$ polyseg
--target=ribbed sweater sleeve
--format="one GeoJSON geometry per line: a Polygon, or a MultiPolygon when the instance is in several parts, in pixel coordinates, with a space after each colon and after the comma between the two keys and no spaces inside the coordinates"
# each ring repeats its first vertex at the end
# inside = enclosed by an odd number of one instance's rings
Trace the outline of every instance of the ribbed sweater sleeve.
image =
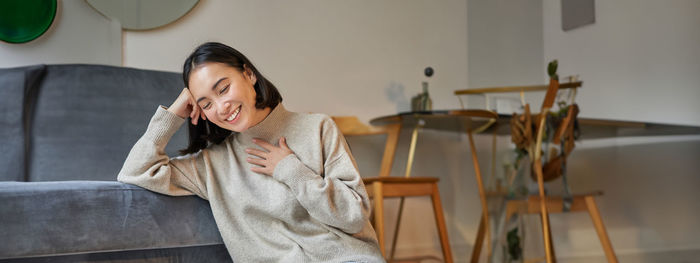
{"type": "Polygon", "coordinates": [[[145,133],[132,148],[118,176],[117,180],[124,183],[133,184],[163,194],[175,196],[191,195],[195,194],[203,198],[208,199],[203,186],[199,179],[196,164],[198,158],[203,158],[202,152],[170,159],[165,153],[166,145],[185,120],[161,106],[157,110],[151,120],[145,133]]]}
{"type": "Polygon", "coordinates": [[[323,174],[318,174],[308,167],[293,154],[286,157],[279,162],[275,168],[273,177],[287,185],[295,195],[300,204],[307,210],[312,217],[321,222],[339,229],[347,233],[353,234],[362,231],[369,217],[370,209],[370,202],[362,181],[354,159],[350,153],[346,141],[331,118],[326,118],[322,124],[322,139],[324,155],[324,170],[323,174]]]}

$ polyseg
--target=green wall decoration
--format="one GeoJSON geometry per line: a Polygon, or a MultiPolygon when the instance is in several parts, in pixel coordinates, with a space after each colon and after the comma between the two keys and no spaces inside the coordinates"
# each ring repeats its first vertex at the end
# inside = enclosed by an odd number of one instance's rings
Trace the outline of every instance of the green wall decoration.
{"type": "Polygon", "coordinates": [[[34,40],[46,32],[53,22],[57,11],[57,0],[16,0],[4,1],[0,1],[0,40],[11,43],[25,43],[34,40]]]}

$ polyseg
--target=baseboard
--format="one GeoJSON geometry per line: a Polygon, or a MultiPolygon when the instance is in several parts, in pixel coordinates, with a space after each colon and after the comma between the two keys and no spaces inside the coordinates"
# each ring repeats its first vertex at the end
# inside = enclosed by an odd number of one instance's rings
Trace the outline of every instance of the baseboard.
{"type": "MultiPolygon", "coordinates": [[[[690,249],[670,250],[666,250],[644,251],[636,250],[636,252],[632,252],[632,250],[616,252],[616,255],[619,262],[634,263],[658,262],[671,263],[679,263],[698,262],[700,259],[700,249],[690,249]]],[[[587,256],[582,256],[558,258],[558,262],[563,263],[587,263],[608,262],[604,255],[591,255],[587,256]]]]}
{"type": "MultiPolygon", "coordinates": [[[[648,249],[644,250],[636,248],[634,249],[616,249],[615,252],[620,262],[663,262],[676,263],[696,262],[700,261],[700,245],[674,248],[648,249]]],[[[440,246],[412,245],[397,247],[395,259],[403,260],[399,262],[419,262],[423,263],[436,262],[442,262],[442,252],[440,246]]],[[[557,258],[559,263],[584,263],[607,262],[603,251],[593,253],[571,255],[557,258]]],[[[457,244],[451,246],[454,262],[469,262],[472,251],[472,244],[457,244]]],[[[485,249],[482,253],[482,262],[484,259],[485,249]]]]}

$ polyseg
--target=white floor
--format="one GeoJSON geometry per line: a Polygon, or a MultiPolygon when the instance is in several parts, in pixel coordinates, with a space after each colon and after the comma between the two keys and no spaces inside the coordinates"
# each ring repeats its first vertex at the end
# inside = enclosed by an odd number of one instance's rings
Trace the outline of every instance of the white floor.
{"type": "MultiPolygon", "coordinates": [[[[682,250],[678,251],[673,251],[655,252],[635,254],[618,255],[619,262],[624,263],[696,263],[700,262],[700,250],[682,250]]],[[[577,258],[559,259],[558,263],[586,263],[607,262],[604,257],[586,257],[584,258],[577,258]]]]}
{"type": "MultiPolygon", "coordinates": [[[[651,252],[629,254],[617,254],[618,261],[622,263],[700,263],[700,250],[679,250],[675,251],[651,252]]],[[[396,263],[437,263],[442,262],[442,256],[439,251],[424,250],[426,251],[414,251],[414,256],[406,251],[397,257],[396,263]]],[[[591,256],[589,257],[563,258],[557,258],[557,263],[606,263],[607,261],[604,256],[591,256]]],[[[467,256],[470,252],[463,251],[453,251],[455,262],[470,262],[467,256]]],[[[486,262],[485,257],[482,257],[480,262],[486,262]]],[[[539,262],[545,262],[543,260],[539,262]]]]}

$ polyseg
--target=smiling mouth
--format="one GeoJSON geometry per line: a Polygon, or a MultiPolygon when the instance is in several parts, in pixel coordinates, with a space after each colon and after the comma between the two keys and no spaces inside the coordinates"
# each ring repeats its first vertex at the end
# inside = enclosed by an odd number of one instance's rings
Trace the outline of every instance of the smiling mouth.
{"type": "Polygon", "coordinates": [[[239,115],[240,114],[241,106],[240,106],[234,110],[234,111],[226,120],[226,121],[231,122],[236,119],[239,115]]]}

